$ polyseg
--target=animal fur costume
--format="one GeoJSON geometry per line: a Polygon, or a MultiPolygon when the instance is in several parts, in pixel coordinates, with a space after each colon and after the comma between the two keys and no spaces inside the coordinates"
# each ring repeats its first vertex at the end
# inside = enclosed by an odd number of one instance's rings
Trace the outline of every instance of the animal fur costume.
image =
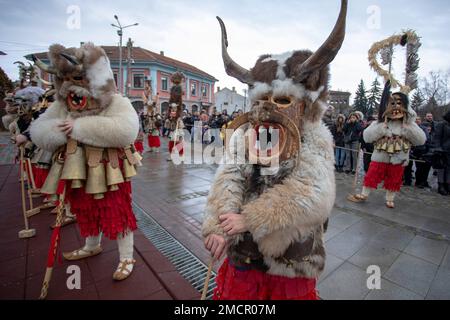
{"type": "Polygon", "coordinates": [[[283,145],[283,140],[289,141],[275,156],[280,158],[279,167],[270,168],[257,164],[225,164],[219,168],[207,200],[202,231],[204,237],[214,234],[223,236],[227,241],[228,248],[227,257],[218,274],[214,299],[316,299],[316,280],[324,269],[325,257],[323,237],[324,229],[335,200],[334,162],[332,136],[321,120],[327,106],[329,71],[328,66],[337,54],[344,40],[347,5],[347,0],[342,0],[339,18],[330,36],[315,53],[307,50],[295,51],[279,55],[262,55],[251,70],[246,70],[231,59],[227,51],[228,42],[224,23],[218,17],[222,30],[222,55],[227,73],[248,85],[252,108],[249,113],[233,121],[234,128],[245,122],[241,128],[245,130],[252,128],[259,130],[261,125],[279,128],[281,133],[279,144],[283,145]],[[219,216],[230,212],[242,214],[248,231],[231,237],[221,228],[219,216]]]}
{"type": "MultiPolygon", "coordinates": [[[[384,181],[384,189],[386,189],[386,205],[390,208],[394,208],[394,204],[395,194],[400,191],[403,180],[404,169],[408,164],[411,147],[423,145],[426,141],[426,136],[424,132],[416,123],[416,113],[409,105],[408,96],[402,93],[395,93],[387,99],[387,102],[387,108],[380,110],[379,120],[372,123],[363,133],[363,138],[366,143],[374,143],[375,148],[373,153],[368,171],[364,179],[364,186],[361,194],[354,196],[356,202],[367,200],[370,193],[371,189],[376,189],[379,183],[384,181]]],[[[386,102],[383,98],[381,103],[386,102]]]]}
{"type": "Polygon", "coordinates": [[[158,152],[161,144],[160,139],[160,134],[161,120],[160,116],[155,114],[153,107],[149,107],[146,114],[144,116],[144,129],[148,134],[148,144],[150,148],[150,152],[158,152]]]}
{"type": "Polygon", "coordinates": [[[139,128],[138,116],[128,99],[116,93],[116,88],[109,60],[103,49],[88,42],[79,48],[66,48],[57,44],[51,46],[49,50],[50,65],[45,64],[34,56],[33,58],[38,66],[45,71],[54,75],[56,94],[56,100],[41,117],[34,122],[31,128],[31,138],[39,147],[54,152],[54,162],[42,191],[51,194],[61,192],[61,182],[65,182],[66,196],[79,224],[81,235],[86,238],[85,247],[63,254],[67,260],[76,260],[98,254],[102,251],[100,244],[101,232],[110,239],[117,239],[120,257],[119,265],[112,278],[122,280],[129,276],[133,268],[133,232],[136,228],[136,221],[131,205],[131,189],[130,178],[136,174],[134,166],[140,162],[132,145],[137,136],[139,128]],[[60,127],[66,119],[74,122],[71,132],[67,136],[60,127]]]}
{"type": "Polygon", "coordinates": [[[12,127],[10,130],[10,125],[17,120],[18,116],[18,107],[14,105],[14,94],[12,93],[8,93],[4,99],[5,105],[5,110],[6,114],[2,117],[2,121],[3,125],[6,129],[10,131],[11,138],[13,136],[12,127]]]}
{"type": "Polygon", "coordinates": [[[379,183],[383,181],[386,191],[386,206],[392,210],[395,206],[394,201],[396,192],[400,192],[404,170],[408,164],[411,147],[423,145],[426,141],[426,136],[422,129],[415,123],[416,114],[409,104],[408,93],[417,87],[417,71],[419,67],[419,60],[418,51],[421,45],[420,39],[414,31],[409,30],[401,34],[394,35],[371,46],[368,57],[370,66],[386,81],[379,108],[378,121],[373,122],[362,134],[366,143],[374,143],[375,150],[371,158],[371,163],[364,180],[364,186],[361,194],[351,195],[348,200],[358,202],[367,200],[371,189],[376,189],[379,183]],[[381,67],[377,60],[377,55],[381,54],[382,64],[387,65],[392,63],[393,55],[393,48],[397,45],[406,46],[405,86],[401,84],[391,73],[381,67]],[[391,87],[400,87],[400,91],[391,95],[391,87]]]}
{"type": "Polygon", "coordinates": [[[144,115],[143,123],[143,127],[144,131],[148,134],[148,144],[151,152],[158,152],[161,144],[160,140],[160,136],[161,118],[155,114],[155,110],[157,106],[158,102],[158,96],[153,96],[150,84],[148,84],[148,87],[144,90],[143,97],[147,109],[144,115]]]}
{"type": "MultiPolygon", "coordinates": [[[[168,146],[170,155],[175,146],[178,151],[179,155],[182,156],[184,151],[182,147],[183,131],[184,126],[183,122],[181,118],[182,110],[182,102],[183,90],[181,84],[185,76],[180,72],[176,72],[171,76],[171,80],[173,84],[170,93],[169,105],[175,110],[170,113],[169,116],[168,130],[169,132],[168,136],[170,140],[168,146]]],[[[168,159],[171,160],[171,154],[168,159]]]]}

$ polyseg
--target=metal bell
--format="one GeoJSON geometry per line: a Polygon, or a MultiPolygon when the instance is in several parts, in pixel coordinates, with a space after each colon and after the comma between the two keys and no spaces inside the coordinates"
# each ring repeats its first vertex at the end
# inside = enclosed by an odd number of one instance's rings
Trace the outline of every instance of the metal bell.
{"type": "Polygon", "coordinates": [[[129,181],[131,177],[137,175],[137,172],[134,165],[130,163],[128,159],[127,158],[123,160],[124,177],[126,181],[129,181]]]}
{"type": "Polygon", "coordinates": [[[380,150],[385,151],[387,150],[388,146],[388,144],[386,140],[381,144],[380,150]]]}
{"type": "Polygon", "coordinates": [[[110,191],[114,191],[119,189],[117,185],[124,182],[124,178],[120,169],[120,167],[115,168],[108,162],[106,166],[106,175],[107,187],[108,185],[110,187],[110,191]]]}
{"type": "Polygon", "coordinates": [[[82,187],[83,185],[82,181],[77,179],[78,180],[72,180],[71,184],[71,188],[74,189],[78,189],[82,187]]]}
{"type": "Polygon", "coordinates": [[[136,159],[137,163],[137,166],[140,166],[138,167],[142,166],[142,162],[140,161],[144,158],[138,153],[140,152],[134,151],[132,155],[134,155],[132,156],[136,159]]]}
{"type": "Polygon", "coordinates": [[[387,149],[387,153],[392,154],[394,153],[394,143],[393,141],[389,141],[387,149]]]}
{"type": "Polygon", "coordinates": [[[103,163],[99,163],[98,165],[93,167],[89,166],[88,171],[88,175],[85,192],[88,194],[93,194],[95,199],[99,199],[103,198],[103,193],[108,191],[106,183],[106,177],[105,168],[103,163]]]}
{"type": "Polygon", "coordinates": [[[82,188],[82,183],[80,180],[86,180],[86,159],[84,151],[82,147],[77,146],[74,153],[66,152],[66,158],[62,172],[61,179],[68,180],[73,180],[72,188],[82,188]],[[74,181],[78,180],[77,182],[74,181]]]}
{"type": "Polygon", "coordinates": [[[404,141],[403,144],[403,151],[405,152],[409,152],[410,148],[411,148],[411,144],[407,141],[404,141]]]}
{"type": "Polygon", "coordinates": [[[399,152],[402,151],[402,145],[403,141],[399,140],[398,139],[395,143],[395,144],[394,148],[395,152],[399,152]]]}
{"type": "Polygon", "coordinates": [[[64,163],[62,157],[58,155],[50,169],[49,173],[41,189],[41,193],[46,194],[51,194],[49,195],[56,194],[56,193],[61,175],[63,168],[64,163]]]}

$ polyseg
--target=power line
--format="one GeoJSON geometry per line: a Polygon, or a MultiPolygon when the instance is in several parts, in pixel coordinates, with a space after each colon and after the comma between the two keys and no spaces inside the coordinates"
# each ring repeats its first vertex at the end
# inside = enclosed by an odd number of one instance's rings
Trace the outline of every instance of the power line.
{"type": "Polygon", "coordinates": [[[42,45],[38,45],[27,43],[16,42],[10,41],[6,41],[0,40],[0,43],[10,44],[24,46],[38,47],[43,48],[47,48],[46,46],[42,45]]]}

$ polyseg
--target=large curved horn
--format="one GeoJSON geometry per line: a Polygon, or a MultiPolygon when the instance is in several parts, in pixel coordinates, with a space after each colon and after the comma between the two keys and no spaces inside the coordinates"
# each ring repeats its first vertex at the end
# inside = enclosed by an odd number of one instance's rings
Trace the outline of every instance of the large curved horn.
{"type": "Polygon", "coordinates": [[[249,85],[252,85],[254,82],[250,73],[250,71],[244,68],[239,65],[233,60],[231,58],[228,53],[227,49],[228,45],[227,34],[226,29],[224,23],[221,18],[217,16],[216,18],[219,22],[221,28],[222,38],[222,56],[225,68],[227,74],[239,80],[240,81],[249,85]]]}
{"type": "Polygon", "coordinates": [[[43,62],[38,58],[34,55],[31,56],[31,57],[34,63],[42,70],[48,73],[53,74],[57,74],[57,70],[53,67],[48,65],[43,62]]]}
{"type": "Polygon", "coordinates": [[[25,65],[23,62],[19,61],[15,61],[14,64],[19,64],[24,67],[25,65]]]}
{"type": "Polygon", "coordinates": [[[76,57],[75,56],[64,53],[60,53],[61,56],[68,60],[71,64],[76,65],[80,65],[80,63],[76,57]]]}
{"type": "Polygon", "coordinates": [[[303,64],[299,66],[298,71],[298,75],[295,80],[299,82],[304,80],[313,72],[321,69],[329,64],[333,61],[341,47],[345,37],[346,21],[347,10],[348,4],[348,0],[341,0],[341,6],[340,13],[334,28],[332,32],[327,39],[317,51],[306,60],[303,64]]]}

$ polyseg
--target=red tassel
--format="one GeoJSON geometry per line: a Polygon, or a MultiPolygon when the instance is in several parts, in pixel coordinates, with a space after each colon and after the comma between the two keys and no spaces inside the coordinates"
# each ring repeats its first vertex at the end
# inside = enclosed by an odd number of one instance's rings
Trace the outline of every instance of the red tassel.
{"type": "Polygon", "coordinates": [[[52,233],[49,251],[48,252],[47,267],[51,268],[52,267],[54,266],[55,257],[56,257],[59,245],[60,237],[60,226],[54,228],[52,233]]]}

